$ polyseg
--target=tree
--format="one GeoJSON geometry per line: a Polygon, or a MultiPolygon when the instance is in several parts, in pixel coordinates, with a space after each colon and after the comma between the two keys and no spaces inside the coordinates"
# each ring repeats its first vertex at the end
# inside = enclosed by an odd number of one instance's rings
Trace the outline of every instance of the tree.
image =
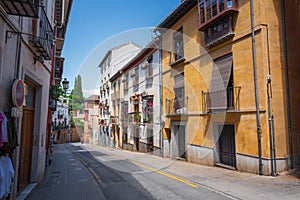
{"type": "Polygon", "coordinates": [[[71,108],[72,110],[76,110],[83,111],[84,105],[83,107],[84,102],[85,98],[84,100],[82,89],[81,77],[79,74],[76,78],[75,76],[75,81],[73,90],[71,92],[71,108]]]}

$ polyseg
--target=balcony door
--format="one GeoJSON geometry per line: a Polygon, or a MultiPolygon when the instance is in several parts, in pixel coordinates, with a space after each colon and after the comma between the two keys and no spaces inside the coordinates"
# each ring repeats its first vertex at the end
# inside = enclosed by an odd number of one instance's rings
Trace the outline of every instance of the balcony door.
{"type": "Polygon", "coordinates": [[[212,71],[212,76],[209,89],[208,104],[208,109],[211,110],[225,110],[233,106],[233,98],[234,100],[233,93],[233,65],[232,54],[231,54],[224,56],[215,60],[214,61],[212,71]]]}
{"type": "Polygon", "coordinates": [[[175,76],[174,77],[174,83],[175,81],[174,90],[175,97],[174,102],[174,111],[175,113],[179,110],[185,107],[184,96],[185,98],[184,83],[184,73],[182,73],[175,76]]]}

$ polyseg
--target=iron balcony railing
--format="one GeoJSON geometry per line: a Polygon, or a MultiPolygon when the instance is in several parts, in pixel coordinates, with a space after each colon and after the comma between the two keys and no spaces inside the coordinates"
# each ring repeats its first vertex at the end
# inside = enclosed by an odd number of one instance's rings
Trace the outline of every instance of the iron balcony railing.
{"type": "Polygon", "coordinates": [[[63,25],[59,26],[56,29],[56,54],[60,55],[61,54],[64,43],[65,33],[65,26],[63,25]]]}
{"type": "Polygon", "coordinates": [[[58,86],[59,86],[62,79],[63,70],[64,66],[64,58],[62,57],[55,57],[55,68],[54,75],[55,85],[58,86]]]}
{"type": "Polygon", "coordinates": [[[39,10],[39,19],[35,20],[33,20],[33,27],[37,27],[33,31],[33,33],[29,40],[30,43],[33,47],[38,55],[42,57],[46,60],[51,60],[52,56],[53,31],[45,11],[44,8],[40,7],[39,10]]]}
{"type": "Polygon", "coordinates": [[[58,27],[57,28],[57,38],[62,39],[66,38],[65,37],[65,28],[63,24],[62,26],[58,27]]]}
{"type": "MultiPolygon", "coordinates": [[[[174,66],[185,61],[185,59],[183,54],[183,50],[182,51],[179,53],[169,52],[169,66],[173,67],[174,66]]],[[[182,46],[182,50],[183,48],[182,46]]]]}
{"type": "Polygon", "coordinates": [[[109,103],[110,103],[108,99],[105,99],[105,105],[104,103],[105,107],[109,107],[109,103]]]}
{"type": "Polygon", "coordinates": [[[7,14],[21,16],[36,18],[38,17],[38,14],[39,0],[0,0],[0,4],[4,9],[7,13],[7,14]]]}
{"type": "Polygon", "coordinates": [[[233,86],[235,87],[228,87],[225,91],[223,90],[218,91],[202,92],[202,112],[205,113],[210,113],[216,111],[239,111],[240,109],[240,93],[241,87],[237,86],[233,86]]]}
{"type": "Polygon", "coordinates": [[[167,99],[166,102],[166,107],[167,115],[179,115],[187,113],[187,111],[188,97],[183,97],[181,98],[167,99]]]}
{"type": "Polygon", "coordinates": [[[233,20],[231,16],[228,16],[220,20],[210,27],[205,30],[205,45],[209,47],[228,39],[232,38],[234,35],[234,29],[232,21],[233,20]]]}

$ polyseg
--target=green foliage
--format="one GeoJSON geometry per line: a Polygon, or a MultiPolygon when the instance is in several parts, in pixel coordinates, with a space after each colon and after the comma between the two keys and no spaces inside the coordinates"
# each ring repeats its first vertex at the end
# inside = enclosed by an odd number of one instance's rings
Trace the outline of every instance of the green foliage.
{"type": "Polygon", "coordinates": [[[62,87],[52,86],[50,89],[50,98],[55,100],[58,101],[60,96],[63,94],[62,87]]]}
{"type": "Polygon", "coordinates": [[[76,124],[75,125],[75,121],[73,117],[72,116],[70,120],[71,128],[74,128],[76,124]]]}
{"type": "Polygon", "coordinates": [[[79,119],[75,119],[74,121],[76,126],[84,127],[84,121],[83,121],[79,119]]]}
{"type": "Polygon", "coordinates": [[[76,77],[75,78],[74,88],[71,92],[70,97],[71,101],[70,106],[72,110],[76,110],[83,111],[84,107],[84,99],[82,89],[81,76],[79,75],[76,77]]]}

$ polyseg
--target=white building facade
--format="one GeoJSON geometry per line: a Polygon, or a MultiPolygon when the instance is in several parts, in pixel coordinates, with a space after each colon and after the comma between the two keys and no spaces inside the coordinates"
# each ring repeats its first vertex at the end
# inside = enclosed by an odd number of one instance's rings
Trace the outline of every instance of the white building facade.
{"type": "Polygon", "coordinates": [[[111,98],[111,84],[108,80],[112,77],[130,60],[137,54],[141,47],[133,42],[129,41],[129,42],[116,47],[109,50],[102,60],[99,65],[100,71],[100,89],[99,122],[100,126],[99,129],[100,135],[99,140],[99,144],[107,146],[115,146],[115,138],[111,134],[111,109],[112,105],[111,98]]]}
{"type": "Polygon", "coordinates": [[[52,125],[53,129],[56,129],[58,127],[64,127],[64,128],[68,127],[70,122],[69,107],[69,98],[66,98],[61,96],[59,99],[58,103],[57,101],[56,109],[52,114],[52,125]]]}
{"type": "Polygon", "coordinates": [[[162,128],[161,113],[161,86],[160,82],[161,77],[160,68],[160,53],[158,46],[159,41],[153,40],[119,71],[117,75],[111,79],[114,91],[112,95],[116,98],[112,100],[113,104],[114,112],[116,116],[115,125],[115,133],[119,131],[122,136],[122,148],[125,149],[143,152],[151,152],[156,155],[161,155],[162,151],[162,138],[161,132],[162,128]]]}
{"type": "Polygon", "coordinates": [[[9,198],[15,199],[18,193],[20,196],[26,188],[32,188],[32,184],[40,183],[43,181],[45,172],[49,139],[48,124],[51,120],[48,114],[49,106],[49,92],[54,72],[54,61],[56,52],[55,43],[56,34],[55,21],[55,11],[57,17],[63,8],[61,2],[64,1],[68,8],[65,10],[63,18],[67,17],[73,0],[50,0],[46,1],[40,0],[24,0],[22,1],[0,0],[0,95],[0,110],[3,111],[16,131],[17,143],[18,145],[10,149],[9,156],[12,160],[13,166],[15,172],[9,198]],[[14,83],[18,83],[18,87],[14,88],[14,83]],[[12,88],[17,90],[12,92],[12,88]]]}

